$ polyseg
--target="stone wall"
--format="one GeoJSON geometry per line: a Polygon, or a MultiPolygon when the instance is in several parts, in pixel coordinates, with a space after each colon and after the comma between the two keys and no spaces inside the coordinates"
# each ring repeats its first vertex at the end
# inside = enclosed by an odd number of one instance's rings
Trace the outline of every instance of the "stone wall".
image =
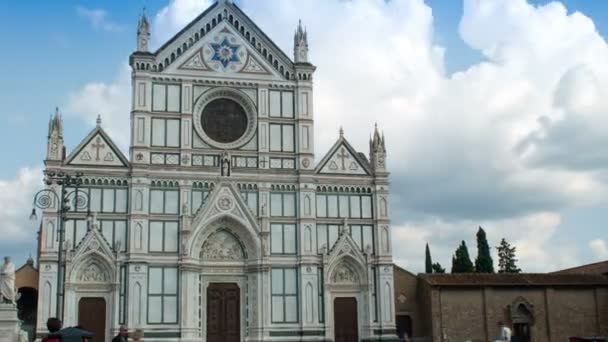
{"type": "Polygon", "coordinates": [[[569,336],[608,336],[608,287],[541,287],[463,287],[431,287],[429,293],[421,293],[421,295],[430,296],[431,312],[424,315],[428,321],[432,321],[433,341],[493,341],[498,335],[498,321],[511,322],[511,306],[519,299],[523,299],[532,306],[533,320],[531,324],[531,340],[536,342],[551,341],[566,341],[569,336]]]}

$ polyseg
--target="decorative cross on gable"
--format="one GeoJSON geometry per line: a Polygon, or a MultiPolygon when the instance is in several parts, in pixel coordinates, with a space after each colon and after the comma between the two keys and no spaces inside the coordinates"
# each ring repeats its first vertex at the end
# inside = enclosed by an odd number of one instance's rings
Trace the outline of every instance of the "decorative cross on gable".
{"type": "Polygon", "coordinates": [[[341,161],[341,168],[342,170],[346,170],[345,160],[350,159],[350,155],[346,152],[344,148],[341,148],[340,152],[337,156],[341,161]]]}
{"type": "Polygon", "coordinates": [[[100,149],[105,149],[105,144],[102,143],[102,141],[101,137],[98,136],[96,139],[95,143],[91,145],[95,150],[96,148],[96,161],[100,161],[100,149]]]}

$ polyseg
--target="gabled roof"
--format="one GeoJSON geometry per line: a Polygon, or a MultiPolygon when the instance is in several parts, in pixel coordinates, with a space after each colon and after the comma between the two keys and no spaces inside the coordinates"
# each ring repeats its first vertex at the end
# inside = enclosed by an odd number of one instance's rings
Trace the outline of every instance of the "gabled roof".
{"type": "MultiPolygon", "coordinates": [[[[170,64],[181,63],[180,53],[176,53],[184,47],[184,51],[194,47],[198,41],[195,36],[202,38],[198,26],[200,23],[200,28],[204,29],[204,36],[208,35],[207,24],[214,22],[213,29],[223,23],[227,23],[231,28],[238,21],[239,25],[239,29],[235,29],[236,33],[247,42],[247,46],[252,49],[257,51],[259,45],[261,49],[265,49],[286,69],[293,73],[294,63],[290,57],[277,46],[246,14],[231,1],[218,1],[205,10],[153,53],[152,55],[156,57],[158,62],[162,63],[164,59],[170,57],[170,64]],[[252,39],[248,39],[255,37],[255,46],[252,39]],[[245,27],[242,33],[240,30],[241,27],[245,27]],[[220,15],[222,20],[217,21],[220,15]],[[232,16],[232,21],[227,20],[232,16]],[[186,42],[186,46],[182,45],[186,42]],[[173,57],[177,57],[174,61],[173,57]]],[[[141,52],[137,52],[134,54],[141,54],[141,52]]]]}
{"type": "Polygon", "coordinates": [[[372,175],[373,173],[368,162],[363,154],[357,152],[341,133],[340,137],[316,167],[316,174],[323,174],[354,175],[356,176],[365,175],[372,175]]]}
{"type": "Polygon", "coordinates": [[[604,261],[589,264],[557,271],[552,274],[601,274],[608,275],[608,260],[604,261]]]}
{"type": "Polygon", "coordinates": [[[608,277],[600,275],[588,274],[491,274],[469,273],[459,273],[457,274],[421,274],[420,278],[432,286],[464,286],[469,287],[492,286],[573,286],[595,285],[608,286],[608,277]]]}
{"type": "Polygon", "coordinates": [[[128,167],[129,161],[99,124],[80,142],[80,143],[69,155],[66,162],[67,165],[87,165],[121,167],[128,167]]]}

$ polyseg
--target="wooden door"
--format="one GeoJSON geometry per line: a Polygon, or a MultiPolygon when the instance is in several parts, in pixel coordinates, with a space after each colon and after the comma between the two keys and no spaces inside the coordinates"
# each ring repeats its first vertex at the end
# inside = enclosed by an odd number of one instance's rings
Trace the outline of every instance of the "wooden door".
{"type": "Polygon", "coordinates": [[[355,298],[351,297],[346,297],[344,298],[336,298],[334,301],[334,321],[335,337],[334,342],[355,342],[359,341],[358,336],[358,325],[357,302],[355,298]]]}
{"type": "Polygon", "coordinates": [[[105,342],[106,304],[104,298],[83,298],[79,300],[78,311],[78,325],[84,329],[93,332],[95,336],[89,341],[94,342],[105,342]]]}
{"type": "Polygon", "coordinates": [[[207,292],[207,342],[240,342],[240,294],[238,286],[233,283],[213,283],[209,285],[207,292]]]}

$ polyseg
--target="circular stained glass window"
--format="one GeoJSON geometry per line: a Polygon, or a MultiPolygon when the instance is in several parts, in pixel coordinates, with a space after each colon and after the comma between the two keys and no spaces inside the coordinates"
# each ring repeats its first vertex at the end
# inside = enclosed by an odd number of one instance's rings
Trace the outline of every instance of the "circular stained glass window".
{"type": "Polygon", "coordinates": [[[203,110],[201,116],[201,125],[206,135],[215,141],[224,144],[233,142],[237,140],[246,132],[248,119],[245,111],[241,105],[231,99],[221,98],[213,100],[206,105],[203,110]]]}

